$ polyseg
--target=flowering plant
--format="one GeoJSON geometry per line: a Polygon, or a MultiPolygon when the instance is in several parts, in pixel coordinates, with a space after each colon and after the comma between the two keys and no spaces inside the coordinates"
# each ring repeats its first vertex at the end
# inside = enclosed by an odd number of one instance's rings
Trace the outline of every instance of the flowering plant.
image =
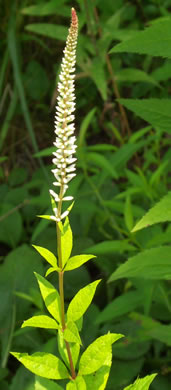
{"type": "MultiPolygon", "coordinates": [[[[55,167],[52,171],[55,177],[54,186],[59,187],[59,194],[50,189],[53,215],[41,217],[55,221],[57,233],[57,257],[47,249],[33,244],[34,247],[50,265],[45,277],[35,273],[44,302],[49,315],[43,313],[32,317],[24,322],[22,327],[33,327],[50,329],[57,333],[58,347],[58,352],[57,356],[51,353],[43,352],[37,352],[31,355],[25,353],[11,352],[28,370],[36,375],[35,390],[45,389],[59,390],[63,388],[52,380],[66,380],[66,390],[103,390],[106,386],[112,362],[112,344],[121,338],[121,334],[108,333],[99,337],[80,355],[80,348],[82,344],[79,332],[81,332],[83,316],[91,303],[100,280],[96,280],[78,291],[71,301],[65,314],[64,291],[64,273],[79,267],[96,256],[88,255],[71,256],[73,237],[68,217],[72,204],[66,211],[62,211],[63,201],[73,201],[73,197],[65,195],[70,181],[75,175],[75,165],[76,159],[74,155],[76,148],[74,132],[74,117],[73,113],[75,109],[74,77],[78,28],[78,21],[76,12],[72,7],[72,18],[62,62],[62,69],[59,77],[58,90],[59,94],[57,98],[58,102],[56,109],[55,126],[56,139],[54,143],[56,147],[53,160],[55,167]],[[57,272],[59,280],[59,293],[46,278],[51,272],[57,272]]],[[[134,384],[125,388],[135,390],[142,389],[147,390],[155,375],[137,380],[134,384]]]]}

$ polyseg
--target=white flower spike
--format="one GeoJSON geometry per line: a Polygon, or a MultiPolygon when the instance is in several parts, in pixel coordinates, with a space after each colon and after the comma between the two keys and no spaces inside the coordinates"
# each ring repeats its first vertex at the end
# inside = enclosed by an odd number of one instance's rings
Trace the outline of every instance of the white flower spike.
{"type": "Polygon", "coordinates": [[[75,127],[73,122],[75,117],[73,113],[75,110],[75,96],[74,92],[75,88],[74,83],[74,75],[76,59],[76,50],[78,31],[78,20],[76,12],[74,8],[72,8],[71,13],[72,15],[71,22],[64,52],[64,56],[62,60],[61,71],[59,77],[57,102],[55,120],[55,129],[56,139],[54,143],[56,147],[56,152],[53,153],[54,157],[52,161],[56,167],[52,171],[55,177],[54,186],[60,187],[59,194],[56,193],[52,190],[50,190],[50,194],[58,204],[58,208],[54,209],[55,214],[56,215],[50,218],[57,221],[57,222],[64,218],[68,213],[65,212],[61,214],[61,209],[62,201],[67,201],[74,198],[69,196],[63,197],[68,187],[67,183],[75,176],[75,164],[76,158],[73,156],[76,150],[76,143],[75,145],[76,137],[72,134],[74,134],[75,127]]]}

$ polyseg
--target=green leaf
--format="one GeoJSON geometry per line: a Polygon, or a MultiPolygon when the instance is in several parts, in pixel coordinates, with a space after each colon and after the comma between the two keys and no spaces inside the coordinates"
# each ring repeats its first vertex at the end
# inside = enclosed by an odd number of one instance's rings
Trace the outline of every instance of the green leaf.
{"type": "Polygon", "coordinates": [[[104,65],[99,57],[94,57],[92,62],[91,65],[90,71],[90,75],[101,95],[104,101],[108,100],[107,99],[107,82],[105,73],[104,69],[104,65]]]}
{"type": "Polygon", "coordinates": [[[156,376],[158,374],[153,374],[148,376],[147,376],[143,378],[138,378],[134,383],[130,385],[123,389],[126,390],[148,390],[150,385],[156,376]]]}
{"type": "Polygon", "coordinates": [[[151,26],[144,31],[137,32],[132,38],[128,39],[112,48],[110,52],[111,53],[126,52],[144,54],[148,54],[151,56],[160,56],[164,57],[171,58],[171,53],[169,49],[171,42],[171,37],[170,26],[171,20],[166,20],[155,24],[151,26]]]}
{"type": "Polygon", "coordinates": [[[161,87],[160,86],[154,78],[149,75],[145,72],[139,69],[133,68],[127,68],[123,69],[119,70],[121,71],[116,72],[115,76],[117,81],[122,82],[128,81],[129,82],[147,82],[159,87],[161,87]]]}
{"type": "Polygon", "coordinates": [[[159,247],[146,250],[142,252],[131,258],[123,264],[113,273],[109,279],[109,282],[123,278],[140,278],[156,280],[155,279],[161,280],[162,279],[169,280],[171,277],[171,252],[169,246],[162,246],[164,247],[159,247]]]}
{"type": "Polygon", "coordinates": [[[138,291],[130,291],[118,297],[113,301],[108,304],[104,309],[96,318],[95,322],[99,324],[100,323],[106,322],[111,320],[128,313],[133,310],[134,310],[138,307],[143,303],[143,295],[139,294],[138,291]]]}
{"type": "Polygon", "coordinates": [[[64,339],[69,342],[82,344],[79,334],[78,329],[76,325],[73,321],[71,321],[67,323],[67,326],[65,330],[64,331],[64,339]]]}
{"type": "Polygon", "coordinates": [[[32,245],[40,254],[49,264],[53,267],[57,269],[58,268],[57,265],[57,259],[53,253],[47,249],[39,246],[33,245],[32,245]]]}
{"type": "Polygon", "coordinates": [[[78,256],[74,256],[70,258],[69,259],[65,268],[63,269],[66,271],[72,270],[77,268],[81,266],[83,264],[91,259],[97,257],[93,255],[76,255],[78,256]]]}
{"type": "Polygon", "coordinates": [[[86,385],[85,380],[82,376],[77,376],[75,380],[74,381],[70,381],[68,384],[67,383],[66,390],[88,390],[86,385]]]}
{"type": "Polygon", "coordinates": [[[63,388],[56,383],[48,379],[40,377],[36,377],[35,380],[35,390],[63,390],[63,388]]]}
{"type": "Polygon", "coordinates": [[[60,40],[65,41],[67,36],[68,29],[66,27],[49,23],[35,23],[31,24],[30,24],[25,27],[27,31],[33,32],[41,35],[56,39],[62,41],[60,40]]]}
{"type": "Polygon", "coordinates": [[[112,362],[112,353],[111,348],[110,346],[110,351],[108,351],[108,354],[103,366],[99,367],[101,368],[95,372],[95,373],[87,375],[84,377],[86,384],[86,390],[104,390],[106,387],[106,385],[109,375],[112,362]]]}
{"type": "Polygon", "coordinates": [[[93,164],[96,166],[101,169],[105,169],[106,171],[112,178],[117,179],[118,177],[118,175],[114,168],[107,159],[107,158],[102,155],[102,154],[97,153],[93,152],[95,153],[89,152],[91,153],[87,153],[85,157],[87,161],[88,164],[94,163],[93,164]]]}
{"type": "Polygon", "coordinates": [[[110,351],[111,345],[122,337],[124,336],[120,334],[108,334],[103,336],[98,337],[92,344],[91,343],[82,355],[80,359],[79,368],[79,375],[87,375],[92,373],[98,370],[100,367],[104,365],[106,358],[107,358],[110,351]]]}
{"type": "Polygon", "coordinates": [[[73,240],[72,231],[70,226],[68,217],[66,217],[64,225],[63,226],[61,222],[58,224],[61,232],[61,243],[62,261],[63,268],[69,258],[71,253],[73,244],[73,240]]]}
{"type": "Polygon", "coordinates": [[[48,282],[45,278],[40,275],[36,273],[35,273],[43,299],[47,308],[47,309],[52,316],[60,323],[61,322],[60,307],[60,299],[59,295],[57,291],[53,286],[52,284],[48,282]]]}
{"type": "Polygon", "coordinates": [[[26,7],[21,10],[21,13],[25,15],[40,16],[44,16],[51,15],[56,14],[54,15],[70,16],[70,11],[69,7],[63,6],[62,2],[60,0],[60,7],[58,7],[57,3],[53,0],[47,2],[39,4],[26,7]]]}
{"type": "Polygon", "coordinates": [[[23,322],[22,326],[21,327],[23,328],[28,326],[33,327],[43,328],[52,329],[58,329],[59,326],[58,325],[55,320],[54,320],[48,316],[44,315],[36,315],[38,316],[34,316],[27,320],[23,322]]]}
{"type": "MultiPolygon", "coordinates": [[[[70,365],[67,351],[66,346],[66,344],[64,338],[64,332],[59,329],[58,332],[58,349],[61,356],[66,365],[70,368],[70,365]]],[[[70,347],[73,363],[75,369],[79,355],[80,349],[80,345],[77,341],[77,343],[70,343],[70,347]]]]}
{"type": "Polygon", "coordinates": [[[109,241],[104,241],[100,243],[94,245],[88,248],[86,251],[90,251],[95,253],[97,255],[113,254],[115,252],[123,253],[123,252],[132,250],[134,249],[132,245],[130,244],[129,244],[128,240],[122,240],[124,241],[118,240],[113,240],[111,241],[107,240],[109,241]]]}
{"type": "Polygon", "coordinates": [[[52,273],[54,272],[58,272],[61,270],[57,267],[58,268],[50,267],[46,272],[45,277],[46,277],[52,273]]]}
{"type": "Polygon", "coordinates": [[[83,120],[81,124],[81,125],[78,138],[78,142],[77,142],[79,147],[83,146],[85,143],[86,137],[86,133],[90,124],[91,123],[94,116],[96,112],[96,107],[95,107],[90,111],[88,113],[83,120]]]}
{"type": "Polygon", "coordinates": [[[91,303],[92,300],[96,290],[97,286],[101,280],[96,280],[95,282],[91,283],[85,287],[78,291],[78,292],[72,300],[69,305],[67,312],[67,317],[68,321],[76,321],[81,317],[82,317],[85,312],[91,303]]]}
{"type": "Polygon", "coordinates": [[[53,355],[49,353],[39,352],[35,353],[32,355],[28,355],[27,353],[23,353],[11,352],[12,355],[17,359],[28,369],[35,374],[42,377],[52,379],[62,379],[69,378],[69,374],[65,366],[60,359],[53,355]]]}
{"type": "Polygon", "coordinates": [[[166,196],[161,199],[155,206],[151,208],[135,226],[132,230],[132,232],[134,232],[141,229],[155,224],[161,222],[171,221],[171,192],[169,192],[166,196]]]}
{"type": "Polygon", "coordinates": [[[166,131],[170,133],[171,131],[171,103],[170,99],[159,99],[151,98],[149,99],[143,99],[139,100],[133,99],[119,99],[119,102],[127,108],[157,128],[161,128],[166,131]]]}

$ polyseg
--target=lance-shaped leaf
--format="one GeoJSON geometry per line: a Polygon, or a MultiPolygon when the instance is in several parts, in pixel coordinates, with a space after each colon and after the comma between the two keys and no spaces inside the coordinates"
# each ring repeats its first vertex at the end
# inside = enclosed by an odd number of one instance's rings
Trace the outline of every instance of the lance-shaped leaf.
{"type": "Polygon", "coordinates": [[[130,385],[123,389],[126,390],[148,390],[150,385],[156,376],[158,374],[153,374],[148,376],[147,376],[143,378],[138,378],[134,383],[130,385]]]}
{"type": "Polygon", "coordinates": [[[64,270],[67,271],[75,269],[79,267],[83,264],[91,259],[97,257],[93,255],[77,255],[79,256],[74,256],[69,259],[66,265],[64,270]]]}
{"type": "Polygon", "coordinates": [[[56,267],[57,268],[51,267],[46,271],[45,277],[47,277],[49,275],[54,272],[59,272],[60,270],[60,268],[56,267]]]}
{"type": "Polygon", "coordinates": [[[67,323],[67,326],[65,330],[64,331],[64,339],[69,342],[77,343],[82,344],[79,334],[78,329],[76,325],[73,321],[71,321],[67,323]]]}
{"type": "MultiPolygon", "coordinates": [[[[64,338],[64,332],[59,329],[58,332],[58,349],[61,356],[63,360],[67,366],[69,368],[70,368],[70,364],[69,362],[68,355],[66,347],[66,344],[64,338]]],[[[71,343],[70,346],[71,353],[74,367],[75,367],[79,356],[80,348],[80,344],[78,343],[71,343]]]]}
{"type": "Polygon", "coordinates": [[[23,322],[22,326],[21,326],[22,328],[30,326],[29,327],[47,328],[48,329],[58,329],[59,326],[55,320],[50,317],[46,315],[36,315],[38,316],[34,316],[23,322]]]}
{"type": "Polygon", "coordinates": [[[39,246],[33,245],[32,245],[40,254],[51,266],[52,264],[52,267],[57,268],[57,259],[53,253],[47,249],[39,246]]]}
{"type": "Polygon", "coordinates": [[[102,336],[98,338],[91,344],[88,347],[82,355],[80,359],[79,368],[79,374],[82,375],[87,375],[92,373],[96,371],[102,366],[103,366],[107,358],[112,344],[124,336],[120,334],[110,334],[109,332],[109,334],[102,336]]]}
{"type": "Polygon", "coordinates": [[[46,378],[44,378],[36,376],[35,381],[35,385],[34,383],[35,389],[36,390],[63,390],[63,388],[56,383],[46,378]]]}
{"type": "Polygon", "coordinates": [[[69,258],[72,250],[73,242],[72,231],[70,226],[68,217],[66,217],[64,225],[63,226],[61,222],[58,224],[61,232],[61,242],[62,260],[62,265],[64,268],[64,266],[69,258]]]}
{"type": "Polygon", "coordinates": [[[78,292],[72,300],[69,305],[67,313],[67,317],[68,321],[76,321],[81,317],[82,317],[85,312],[91,303],[92,300],[96,290],[97,286],[101,280],[94,281],[96,282],[91,283],[85,287],[78,291],[78,292]]]}
{"type": "Polygon", "coordinates": [[[35,273],[43,299],[47,308],[47,309],[52,316],[53,316],[59,323],[61,318],[60,312],[61,314],[60,307],[60,298],[58,292],[53,286],[52,284],[48,282],[45,278],[40,275],[36,273],[35,273]]]}
{"type": "Polygon", "coordinates": [[[132,232],[134,232],[143,228],[146,227],[150,226],[157,223],[162,222],[171,221],[171,206],[170,208],[171,202],[171,192],[169,192],[165,197],[158,202],[155,206],[151,208],[135,226],[132,230],[132,232]]]}
{"type": "Polygon", "coordinates": [[[67,369],[61,360],[55,356],[49,353],[39,352],[32,355],[28,355],[27,353],[21,353],[11,352],[12,355],[16,358],[28,369],[33,373],[37,375],[45,378],[54,379],[62,379],[69,378],[69,374],[67,369]]]}
{"type": "Polygon", "coordinates": [[[169,246],[162,246],[164,247],[159,247],[146,250],[142,252],[131,258],[119,267],[117,269],[111,276],[109,279],[109,282],[123,278],[142,278],[155,280],[159,280],[163,279],[167,280],[171,279],[171,252],[169,246]]]}

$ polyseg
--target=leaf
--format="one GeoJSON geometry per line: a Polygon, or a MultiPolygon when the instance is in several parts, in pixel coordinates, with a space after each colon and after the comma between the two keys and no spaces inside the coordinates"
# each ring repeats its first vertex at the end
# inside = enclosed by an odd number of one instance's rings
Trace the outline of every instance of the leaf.
{"type": "Polygon", "coordinates": [[[72,300],[69,305],[67,312],[67,317],[68,321],[76,321],[81,317],[82,317],[85,312],[91,303],[92,300],[96,290],[97,286],[101,280],[97,280],[94,282],[89,284],[85,287],[78,291],[78,292],[72,300]]]}
{"type": "Polygon", "coordinates": [[[127,108],[157,128],[161,128],[166,131],[169,132],[171,131],[171,101],[168,99],[159,99],[151,98],[149,99],[143,99],[139,100],[133,99],[119,99],[119,102],[127,108]]]}
{"type": "Polygon", "coordinates": [[[62,379],[69,378],[69,374],[65,366],[60,359],[53,355],[49,353],[39,352],[35,353],[32,355],[28,355],[27,353],[23,353],[11,352],[12,355],[17,359],[28,369],[35,374],[42,377],[52,379],[62,379]]]}
{"type": "Polygon", "coordinates": [[[52,273],[55,272],[59,272],[60,270],[60,268],[56,267],[58,268],[50,267],[46,272],[45,277],[46,277],[52,273]]]}
{"type": "Polygon", "coordinates": [[[91,259],[97,257],[93,255],[76,255],[78,256],[74,256],[69,259],[66,266],[65,266],[64,270],[67,271],[75,269],[79,267],[83,264],[91,259]]]}
{"type": "Polygon", "coordinates": [[[45,278],[40,275],[36,273],[35,274],[35,275],[37,279],[41,293],[42,296],[48,311],[49,311],[52,316],[60,323],[61,322],[60,307],[60,299],[59,295],[57,291],[53,286],[52,284],[48,282],[45,278]]]}
{"type": "Polygon", "coordinates": [[[63,390],[63,388],[56,383],[48,379],[40,377],[36,377],[35,380],[35,390],[63,390]]]}
{"type": "Polygon", "coordinates": [[[86,137],[86,133],[91,122],[96,112],[97,108],[95,107],[91,110],[90,110],[83,120],[81,124],[81,125],[78,137],[78,142],[77,142],[79,147],[83,146],[85,143],[86,137]]]}
{"type": "Polygon", "coordinates": [[[123,389],[126,390],[148,390],[150,385],[156,376],[158,374],[153,374],[148,376],[147,376],[143,378],[138,378],[134,383],[130,385],[123,389]]]}
{"type": "Polygon", "coordinates": [[[95,373],[87,375],[83,378],[85,378],[86,386],[86,390],[104,390],[106,387],[106,385],[109,375],[112,362],[112,351],[110,346],[110,351],[109,349],[108,354],[104,363],[100,368],[100,369],[95,372],[95,373]]]}
{"type": "Polygon", "coordinates": [[[61,223],[58,224],[61,232],[61,243],[62,261],[63,268],[69,258],[71,253],[73,244],[73,240],[72,231],[70,226],[68,217],[66,217],[64,225],[61,223]]]}
{"type": "Polygon", "coordinates": [[[169,192],[166,196],[161,199],[155,206],[151,208],[135,226],[132,230],[132,232],[134,232],[141,229],[155,224],[161,222],[171,221],[171,192],[169,192]]]}
{"type": "Polygon", "coordinates": [[[32,245],[43,258],[51,265],[56,269],[58,268],[57,265],[57,259],[53,253],[47,249],[39,246],[33,245],[32,245]]]}
{"type": "Polygon", "coordinates": [[[91,344],[88,347],[82,355],[80,359],[79,366],[79,370],[78,375],[87,375],[92,373],[98,370],[104,364],[107,357],[110,351],[111,345],[122,337],[124,336],[120,334],[115,334],[109,333],[109,334],[102,336],[98,338],[91,344]]]}
{"type": "Polygon", "coordinates": [[[107,82],[105,73],[104,69],[104,65],[99,57],[94,57],[94,58],[91,65],[90,71],[90,75],[101,95],[104,101],[108,100],[107,99],[107,82]]]}
{"type": "Polygon", "coordinates": [[[0,228],[0,240],[1,244],[2,242],[6,244],[11,248],[15,248],[20,241],[23,227],[21,215],[19,211],[12,204],[4,203],[1,202],[2,206],[0,208],[0,217],[1,221],[0,228]]]}
{"type": "Polygon", "coordinates": [[[109,241],[104,241],[100,243],[94,245],[88,248],[86,251],[90,251],[95,253],[97,255],[103,255],[112,254],[115,252],[124,253],[122,252],[133,250],[133,246],[130,244],[129,244],[128,240],[122,240],[124,241],[118,240],[110,240],[112,241],[107,240],[109,241]]]}
{"type": "Polygon", "coordinates": [[[105,169],[106,171],[112,178],[117,179],[118,177],[118,175],[115,169],[114,168],[107,159],[107,158],[102,155],[102,154],[97,153],[93,152],[95,153],[89,152],[91,153],[87,153],[87,155],[85,157],[87,161],[88,164],[90,164],[92,163],[99,168],[104,170],[105,169]]]}
{"type": "Polygon", "coordinates": [[[123,264],[113,273],[109,279],[109,282],[123,278],[140,278],[156,280],[156,279],[160,280],[162,279],[169,280],[171,277],[171,252],[169,246],[163,246],[161,247],[153,248],[142,252],[131,258],[123,264]]]}
{"type": "Polygon", "coordinates": [[[110,50],[110,53],[126,52],[144,54],[148,54],[151,56],[160,56],[164,57],[171,58],[171,54],[169,49],[171,43],[170,20],[166,20],[155,24],[143,31],[137,32],[132,38],[128,39],[121,43],[120,43],[110,50]]]}
{"type": "Polygon", "coordinates": [[[149,75],[145,72],[139,69],[133,68],[125,68],[127,69],[122,69],[114,74],[117,81],[122,82],[143,82],[150,83],[156,86],[161,87],[153,77],[149,75]]]}
{"type": "Polygon", "coordinates": [[[60,0],[60,7],[58,7],[56,1],[52,0],[47,2],[39,4],[26,7],[21,10],[21,13],[25,15],[40,16],[44,16],[51,15],[56,14],[54,15],[70,16],[70,11],[69,7],[64,6],[60,0]]]}
{"type": "Polygon", "coordinates": [[[65,330],[64,331],[64,339],[69,342],[82,344],[79,334],[78,329],[76,325],[73,321],[71,321],[67,323],[67,326],[65,330]]]}
{"type": "Polygon", "coordinates": [[[68,29],[66,27],[49,23],[32,23],[34,24],[29,24],[24,28],[28,31],[32,32],[45,36],[56,39],[56,40],[65,41],[67,36],[68,29]]]}
{"type": "Polygon", "coordinates": [[[77,376],[75,380],[74,381],[70,381],[68,384],[67,383],[66,390],[88,390],[86,385],[85,380],[82,376],[77,376]]]}
{"type": "Polygon", "coordinates": [[[38,316],[34,316],[27,320],[23,322],[22,326],[21,327],[23,328],[28,326],[33,327],[43,328],[52,329],[58,329],[59,326],[58,325],[55,320],[54,320],[48,316],[44,315],[36,315],[38,316]]]}
{"type": "Polygon", "coordinates": [[[143,295],[139,294],[138,291],[130,291],[118,297],[107,305],[102,312],[100,312],[95,321],[98,324],[112,320],[118,317],[128,313],[133,310],[134,310],[141,305],[142,305],[143,301],[143,295]]]}

